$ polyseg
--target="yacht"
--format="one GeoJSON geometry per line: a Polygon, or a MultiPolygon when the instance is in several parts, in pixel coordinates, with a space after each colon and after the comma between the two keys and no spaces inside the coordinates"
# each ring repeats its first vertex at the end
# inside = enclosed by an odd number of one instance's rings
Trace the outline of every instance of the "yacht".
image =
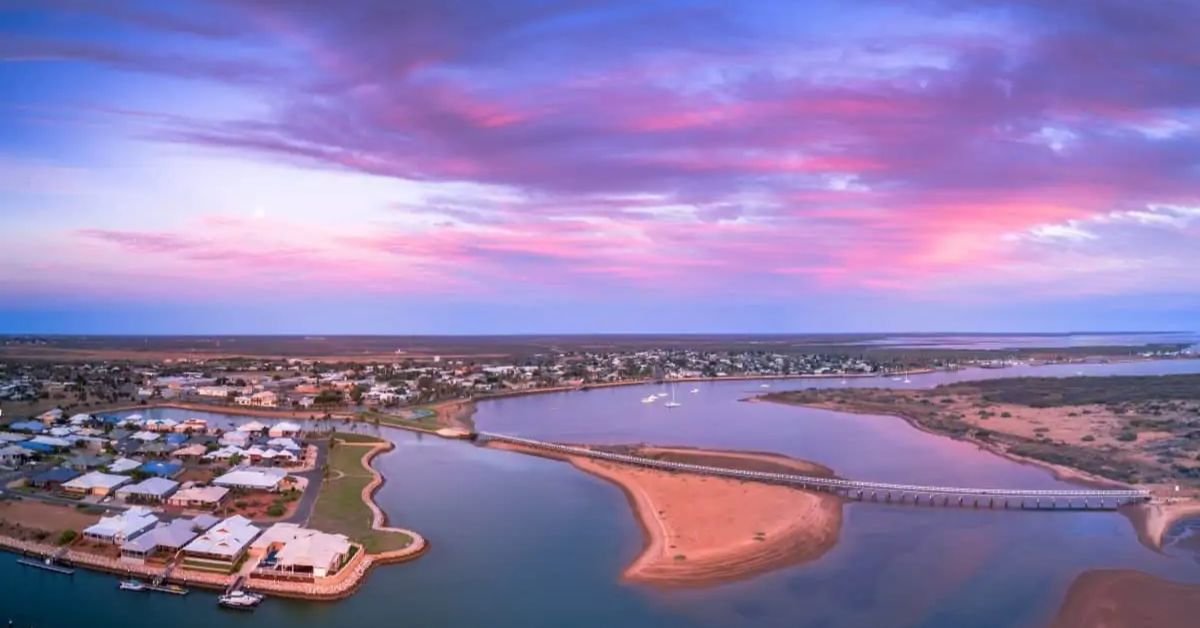
{"type": "Polygon", "coordinates": [[[674,392],[674,388],[672,388],[671,395],[671,400],[663,405],[668,408],[680,407],[682,404],[676,401],[674,392]]]}
{"type": "Polygon", "coordinates": [[[700,392],[699,388],[694,388],[690,390],[690,393],[694,394],[700,392]]]}
{"type": "Polygon", "coordinates": [[[119,587],[120,590],[140,592],[146,590],[146,585],[140,581],[133,579],[120,580],[119,587]]]}
{"type": "Polygon", "coordinates": [[[657,396],[653,394],[641,399],[641,403],[645,404],[649,404],[653,403],[657,400],[657,396]]]}
{"type": "Polygon", "coordinates": [[[760,385],[760,388],[770,388],[770,384],[764,383],[760,385]]]}

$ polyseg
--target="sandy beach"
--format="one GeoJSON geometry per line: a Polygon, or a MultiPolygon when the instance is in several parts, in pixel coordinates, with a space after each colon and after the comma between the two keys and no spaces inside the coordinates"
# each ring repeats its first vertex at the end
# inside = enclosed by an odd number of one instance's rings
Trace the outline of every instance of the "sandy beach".
{"type": "Polygon", "coordinates": [[[1133,570],[1091,570],[1079,575],[1072,584],[1052,626],[1056,628],[1125,628],[1142,627],[1165,628],[1194,628],[1200,617],[1200,586],[1175,583],[1133,570]]]}
{"type": "MultiPolygon", "coordinates": [[[[550,455],[622,488],[646,537],[642,553],[623,571],[624,580],[669,587],[696,587],[736,581],[782,567],[816,560],[836,544],[841,529],[842,501],[834,496],[786,487],[729,479],[648,469],[579,457],[550,455]]],[[[771,454],[713,451],[685,448],[649,447],[638,450],[640,455],[656,455],[703,464],[717,464],[720,459],[729,467],[786,469],[830,476],[828,468],[771,454]]],[[[528,450],[509,444],[489,443],[493,447],[544,456],[548,453],[528,450]]]]}
{"type": "Polygon", "coordinates": [[[1121,511],[1133,524],[1139,540],[1142,544],[1156,551],[1161,551],[1164,537],[1168,530],[1178,521],[1200,517],[1200,502],[1189,500],[1143,504],[1122,508],[1121,511]]]}

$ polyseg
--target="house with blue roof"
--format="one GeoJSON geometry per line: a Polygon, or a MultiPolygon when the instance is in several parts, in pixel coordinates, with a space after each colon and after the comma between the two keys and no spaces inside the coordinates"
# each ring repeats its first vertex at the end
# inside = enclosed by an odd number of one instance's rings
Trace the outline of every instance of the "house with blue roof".
{"type": "Polygon", "coordinates": [[[22,421],[18,422],[14,422],[7,427],[13,431],[38,434],[43,432],[46,428],[41,422],[33,421],[22,421]]]}
{"type": "Polygon", "coordinates": [[[184,467],[178,463],[159,461],[152,461],[141,465],[138,470],[154,476],[166,478],[171,478],[179,474],[184,467]]]}
{"type": "Polygon", "coordinates": [[[58,449],[52,445],[40,442],[32,441],[25,441],[16,444],[32,452],[40,454],[54,454],[58,449]]]}
{"type": "Polygon", "coordinates": [[[29,479],[29,484],[35,487],[49,489],[56,489],[64,483],[78,477],[81,473],[66,468],[58,467],[36,474],[29,479]]]}

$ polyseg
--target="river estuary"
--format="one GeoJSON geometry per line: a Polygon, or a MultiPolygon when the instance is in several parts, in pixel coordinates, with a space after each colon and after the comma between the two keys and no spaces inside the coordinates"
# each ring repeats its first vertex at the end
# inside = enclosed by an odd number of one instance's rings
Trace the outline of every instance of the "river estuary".
{"type": "MultiPolygon", "coordinates": [[[[1131,568],[1180,581],[1200,583],[1198,555],[1175,542],[1161,555],[1139,545],[1130,522],[1118,513],[1034,512],[940,509],[848,503],[838,545],[819,560],[736,583],[698,590],[658,590],[620,583],[619,573],[641,548],[641,534],[622,493],[615,487],[558,462],[385,429],[398,448],[376,460],[388,480],[376,498],[395,523],[420,531],[431,541],[431,551],[415,562],[377,569],[354,597],[331,605],[270,599],[251,615],[218,610],[213,594],[195,591],[185,598],[118,592],[115,577],[80,571],[71,577],[22,568],[7,556],[0,563],[0,621],[11,619],[19,626],[101,625],[188,628],[219,624],[288,627],[348,625],[497,627],[622,626],[991,626],[1042,625],[1052,618],[1073,578],[1084,570],[1103,567],[1131,568]]],[[[770,381],[730,381],[677,385],[678,409],[639,401],[662,387],[648,385],[509,398],[480,403],[475,419],[480,429],[559,441],[687,445],[777,452],[821,462],[848,478],[902,482],[1021,487],[1063,486],[1046,471],[985,453],[970,445],[923,433],[896,418],[860,416],[739,400],[761,392],[816,386],[930,386],[949,381],[1025,375],[1063,376],[1200,372],[1200,360],[1032,367],[913,375],[910,383],[879,379],[770,381]]],[[[162,409],[144,413],[184,418],[202,413],[162,409]]]]}

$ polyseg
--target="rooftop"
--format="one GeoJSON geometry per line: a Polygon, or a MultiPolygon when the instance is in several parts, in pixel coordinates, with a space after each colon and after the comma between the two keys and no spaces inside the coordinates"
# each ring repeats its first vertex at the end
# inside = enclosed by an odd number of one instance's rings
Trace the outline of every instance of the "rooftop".
{"type": "Polygon", "coordinates": [[[184,550],[190,552],[221,556],[232,558],[241,553],[261,531],[247,519],[239,515],[234,515],[218,523],[203,534],[186,545],[184,550]]]}
{"type": "Polygon", "coordinates": [[[123,487],[117,491],[119,496],[135,495],[162,498],[169,494],[179,486],[178,482],[160,477],[152,477],[137,483],[123,487]]]}
{"type": "Polygon", "coordinates": [[[109,474],[97,471],[92,471],[62,484],[64,488],[88,491],[95,489],[112,489],[131,481],[127,476],[109,474]]]}

